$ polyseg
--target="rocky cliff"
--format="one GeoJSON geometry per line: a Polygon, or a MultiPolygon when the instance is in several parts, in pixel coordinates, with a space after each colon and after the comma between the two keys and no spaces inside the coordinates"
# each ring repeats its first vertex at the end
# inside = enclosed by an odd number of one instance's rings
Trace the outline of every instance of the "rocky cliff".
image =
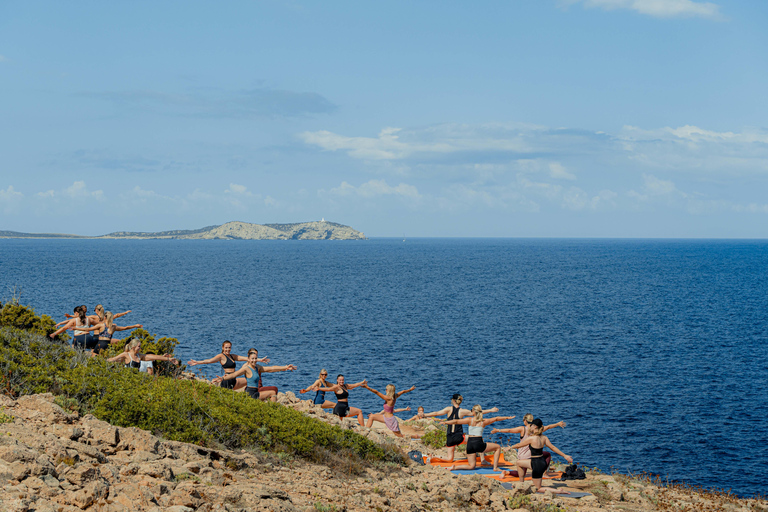
{"type": "Polygon", "coordinates": [[[6,231],[0,231],[0,238],[93,238],[116,239],[215,239],[268,240],[362,240],[366,239],[364,234],[348,226],[323,220],[311,222],[287,224],[272,224],[262,225],[236,221],[230,222],[220,225],[209,226],[195,230],[174,230],[158,232],[115,232],[97,237],[87,237],[75,235],[57,234],[37,234],[6,231]]]}

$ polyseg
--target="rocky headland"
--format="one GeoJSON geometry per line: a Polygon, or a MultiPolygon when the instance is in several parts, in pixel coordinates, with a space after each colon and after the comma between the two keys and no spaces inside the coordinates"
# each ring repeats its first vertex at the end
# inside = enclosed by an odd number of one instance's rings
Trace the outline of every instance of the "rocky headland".
{"type": "Polygon", "coordinates": [[[209,226],[195,230],[176,230],[157,232],[115,232],[95,237],[90,237],[66,234],[44,234],[24,233],[9,231],[0,231],[0,238],[25,238],[60,239],[64,238],[91,239],[214,239],[237,240],[362,240],[366,239],[364,234],[348,226],[323,220],[310,222],[286,224],[269,224],[263,225],[237,221],[230,222],[220,225],[209,226]]]}
{"type": "MultiPolygon", "coordinates": [[[[457,476],[442,468],[412,464],[403,468],[394,464],[346,467],[343,462],[330,466],[275,453],[204,448],[196,445],[165,440],[141,429],[117,427],[89,415],[83,416],[62,410],[51,393],[10,398],[0,394],[0,511],[16,512],[135,511],[363,511],[478,510],[530,512],[599,511],[767,511],[765,500],[738,499],[726,493],[708,492],[682,487],[656,485],[648,479],[590,473],[586,480],[563,482],[559,488],[591,493],[577,500],[547,494],[532,494],[529,484],[506,489],[497,481],[480,476],[457,476]]],[[[417,440],[393,439],[385,431],[364,429],[349,419],[341,420],[289,392],[278,396],[282,404],[332,424],[340,424],[374,440],[398,443],[402,449],[429,450],[417,440]]]]}

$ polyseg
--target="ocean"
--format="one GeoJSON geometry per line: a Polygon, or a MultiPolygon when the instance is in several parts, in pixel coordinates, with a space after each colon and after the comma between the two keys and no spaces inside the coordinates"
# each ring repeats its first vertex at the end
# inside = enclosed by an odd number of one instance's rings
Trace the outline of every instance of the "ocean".
{"type": "MultiPolygon", "coordinates": [[[[762,477],[768,463],[768,271],[768,241],[708,240],[440,239],[406,239],[355,241],[0,240],[0,301],[20,292],[21,302],[60,320],[77,305],[86,303],[90,314],[98,302],[113,312],[132,310],[118,325],[141,323],[154,335],[179,338],[177,353],[184,361],[213,357],[225,339],[233,341],[233,353],[244,354],[254,346],[274,364],[297,364],[298,371],[265,375],[264,383],[294,392],[312,383],[322,367],[355,383],[367,378],[372,387],[382,390],[389,382],[401,389],[415,385],[417,390],[401,398],[397,407],[424,407],[429,411],[446,407],[452,393],[463,393],[465,406],[500,407],[499,415],[517,415],[516,419],[493,426],[514,427],[528,411],[548,423],[565,420],[568,427],[548,432],[551,442],[582,464],[608,471],[648,473],[709,488],[725,488],[745,497],[768,492],[762,477]]],[[[350,392],[350,404],[367,412],[380,412],[382,401],[362,388],[350,392]]],[[[221,374],[219,365],[195,367],[209,377],[221,374]]],[[[485,437],[505,443],[517,442],[503,435],[485,437]]]]}

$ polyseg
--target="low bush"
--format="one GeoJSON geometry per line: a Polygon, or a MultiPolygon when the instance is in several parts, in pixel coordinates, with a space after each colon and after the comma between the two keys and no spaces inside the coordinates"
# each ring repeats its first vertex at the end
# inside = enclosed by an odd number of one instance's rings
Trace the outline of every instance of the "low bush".
{"type": "MultiPolygon", "coordinates": [[[[428,431],[421,439],[424,445],[437,449],[446,447],[447,437],[447,427],[444,425],[437,425],[436,429],[428,431]]],[[[456,446],[455,451],[457,452],[464,452],[466,449],[466,444],[456,446]]]]}
{"type": "MultiPolygon", "coordinates": [[[[0,309],[0,327],[11,327],[24,330],[44,336],[47,336],[56,331],[55,322],[49,315],[36,316],[32,307],[20,305],[15,298],[2,305],[0,309]]],[[[66,341],[70,337],[65,333],[63,333],[56,338],[66,341]]]]}

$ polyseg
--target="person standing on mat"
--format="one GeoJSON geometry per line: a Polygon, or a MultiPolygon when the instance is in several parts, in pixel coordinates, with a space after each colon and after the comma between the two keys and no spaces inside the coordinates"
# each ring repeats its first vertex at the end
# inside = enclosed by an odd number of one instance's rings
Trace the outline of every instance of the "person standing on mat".
{"type": "Polygon", "coordinates": [[[484,452],[493,452],[493,470],[498,471],[498,464],[501,453],[501,445],[494,443],[485,443],[483,439],[483,429],[487,426],[496,422],[513,419],[515,416],[503,417],[499,417],[484,419],[481,405],[475,405],[471,411],[473,418],[447,420],[441,421],[441,424],[456,425],[466,424],[469,425],[467,447],[468,464],[459,466],[458,465],[450,466],[447,470],[475,470],[478,456],[480,457],[481,465],[484,452]]]}
{"type": "MultiPolygon", "coordinates": [[[[509,429],[494,429],[490,432],[493,434],[498,433],[518,433],[520,436],[520,442],[530,436],[531,423],[535,419],[531,413],[526,413],[523,418],[523,425],[509,429]]],[[[519,460],[531,459],[531,455],[529,445],[518,449],[517,458],[519,460]]],[[[560,422],[542,427],[544,432],[550,429],[557,427],[565,428],[566,424],[564,421],[560,421],[560,422]]],[[[544,451],[543,455],[548,466],[551,460],[551,453],[544,451]]],[[[522,469],[523,477],[525,477],[526,470],[522,469]]]]}
{"type": "MultiPolygon", "coordinates": [[[[573,463],[572,457],[565,454],[551,443],[547,436],[543,436],[544,428],[543,423],[539,418],[532,420],[530,427],[530,436],[515,445],[510,448],[517,449],[527,446],[530,448],[530,459],[518,460],[515,462],[518,469],[519,482],[524,482],[525,469],[532,469],[532,480],[537,492],[542,486],[542,478],[547,469],[548,464],[543,454],[543,449],[545,446],[566,459],[569,463],[573,463]]],[[[506,471],[502,471],[502,478],[510,473],[506,471]]]]}
{"type": "MultiPolygon", "coordinates": [[[[424,414],[423,418],[430,418],[444,415],[448,415],[447,420],[451,420],[462,419],[468,416],[472,415],[472,411],[460,408],[463,398],[461,394],[455,393],[451,399],[451,406],[445,408],[441,410],[424,414]]],[[[446,446],[448,449],[448,457],[447,462],[452,462],[454,458],[455,447],[461,444],[464,440],[464,433],[462,425],[449,425],[446,438],[446,446]]],[[[498,407],[482,411],[483,413],[498,412],[498,407]]]]}

